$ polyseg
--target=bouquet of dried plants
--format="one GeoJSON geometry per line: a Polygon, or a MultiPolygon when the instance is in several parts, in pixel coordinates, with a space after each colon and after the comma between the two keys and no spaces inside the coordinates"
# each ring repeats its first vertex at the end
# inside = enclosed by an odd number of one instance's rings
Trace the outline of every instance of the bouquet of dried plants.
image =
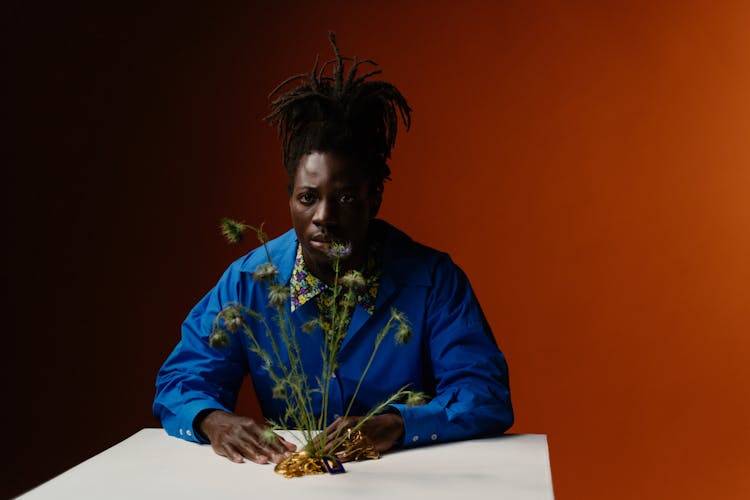
{"type": "MultiPolygon", "coordinates": [[[[340,275],[341,261],[351,254],[351,246],[346,243],[332,243],[329,255],[335,278],[331,288],[333,297],[330,310],[302,326],[299,333],[290,318],[289,285],[278,282],[278,269],[274,264],[266,246],[267,236],[262,229],[224,218],[221,225],[223,234],[230,243],[240,242],[247,230],[253,230],[266,251],[267,261],[256,268],[252,278],[267,286],[268,311],[257,311],[238,303],[229,304],[217,315],[209,338],[211,346],[219,349],[229,344],[229,335],[240,333],[248,337],[250,350],[258,356],[273,384],[272,397],[285,400],[285,414],[282,420],[268,420],[267,439],[276,439],[275,431],[300,430],[302,450],[277,466],[277,471],[289,477],[330,471],[330,459],[337,463],[335,456],[340,446],[352,446],[351,436],[339,436],[340,428],[334,436],[328,436],[326,417],[328,413],[329,391],[337,366],[337,356],[346,333],[358,290],[365,286],[365,279],[359,271],[351,270],[340,275]],[[322,330],[322,372],[310,380],[303,367],[298,334],[310,334],[318,329],[322,330]],[[321,394],[321,408],[314,408],[312,395],[315,391],[321,394]],[[254,331],[246,319],[253,318],[256,324],[262,325],[262,332],[254,331]],[[259,335],[267,336],[270,352],[261,346],[259,335]],[[271,328],[272,320],[278,328],[271,328]]],[[[387,323],[375,338],[371,354],[361,374],[343,417],[348,417],[362,384],[382,342],[391,334],[400,345],[407,342],[411,336],[408,319],[400,312],[393,308],[387,323]]],[[[405,386],[371,409],[346,432],[361,437],[357,432],[368,419],[380,413],[393,403],[404,401],[411,405],[422,404],[425,395],[409,390],[405,386]]]]}

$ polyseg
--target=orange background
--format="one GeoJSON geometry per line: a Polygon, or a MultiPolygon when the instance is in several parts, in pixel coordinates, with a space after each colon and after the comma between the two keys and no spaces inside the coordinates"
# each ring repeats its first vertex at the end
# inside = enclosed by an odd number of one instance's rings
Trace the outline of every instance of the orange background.
{"type": "MultiPolygon", "coordinates": [[[[156,371],[178,338],[179,322],[231,261],[249,248],[225,247],[215,228],[225,214],[265,224],[273,236],[289,227],[280,151],[272,130],[259,120],[267,111],[266,93],[285,76],[310,69],[316,52],[328,57],[327,29],[336,30],[343,54],[375,58],[414,108],[412,131],[399,136],[381,215],[422,242],[449,252],[468,274],[509,363],[517,422],[511,432],[547,433],[557,499],[746,498],[750,490],[750,390],[750,5],[746,2],[514,2],[454,2],[283,2],[216,8],[198,6],[10,8],[12,157],[6,178],[9,242],[6,246],[6,361],[4,426],[15,460],[1,496],[20,493],[144,427],[157,425],[149,413],[156,371]]],[[[253,412],[252,400],[245,394],[240,407],[253,412]]]]}

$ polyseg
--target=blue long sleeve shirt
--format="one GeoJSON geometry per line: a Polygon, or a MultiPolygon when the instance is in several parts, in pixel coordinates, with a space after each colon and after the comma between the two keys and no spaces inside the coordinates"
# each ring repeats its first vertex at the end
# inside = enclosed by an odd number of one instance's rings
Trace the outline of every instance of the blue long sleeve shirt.
{"type": "MultiPolygon", "coordinates": [[[[392,405],[403,417],[405,430],[403,445],[410,446],[504,432],[513,424],[506,360],[498,347],[465,275],[445,254],[419,244],[385,222],[374,220],[370,228],[381,249],[382,274],[372,315],[357,304],[338,356],[338,367],[329,391],[328,424],[345,413],[361,374],[370,357],[376,336],[388,320],[392,307],[405,314],[414,333],[409,343],[398,345],[389,337],[382,343],[352,407],[351,415],[362,415],[407,384],[410,390],[426,392],[432,399],[423,406],[392,405]]],[[[215,286],[194,308],[183,323],[181,339],[158,373],[153,411],[169,434],[191,441],[206,442],[195,426],[195,419],[203,410],[218,409],[233,412],[243,377],[249,372],[265,418],[283,420],[286,401],[272,398],[273,385],[258,356],[250,351],[248,338],[240,334],[230,336],[230,345],[221,349],[212,348],[208,342],[214,320],[219,312],[231,303],[240,303],[259,312],[267,312],[272,335],[278,335],[264,284],[252,279],[252,272],[267,259],[265,251],[260,247],[233,263],[215,286]]],[[[301,326],[318,316],[316,301],[309,301],[291,313],[308,379],[312,384],[322,371],[322,332],[301,333],[301,326]]],[[[279,268],[279,282],[289,284],[298,242],[294,230],[290,231],[266,244],[273,262],[279,268]]],[[[267,350],[271,349],[267,335],[255,335],[267,350]]],[[[321,394],[313,393],[313,407],[320,411],[321,394]]],[[[265,332],[265,324],[254,324],[255,332],[265,332]]]]}

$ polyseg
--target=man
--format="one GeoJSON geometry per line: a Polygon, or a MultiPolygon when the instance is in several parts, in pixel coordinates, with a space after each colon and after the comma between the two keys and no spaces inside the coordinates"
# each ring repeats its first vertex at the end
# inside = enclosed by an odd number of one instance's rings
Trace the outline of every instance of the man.
{"type": "MultiPolygon", "coordinates": [[[[284,419],[284,403],[274,398],[273,384],[256,353],[252,353],[241,336],[233,337],[225,349],[214,349],[208,344],[214,319],[230,303],[240,303],[256,311],[268,311],[266,290],[251,278],[257,266],[271,259],[278,268],[278,281],[288,287],[291,318],[297,329],[319,314],[335,280],[329,254],[333,243],[346,242],[352,248],[340,271],[361,270],[367,283],[350,315],[347,333],[340,348],[325,421],[334,429],[350,427],[372,408],[405,385],[428,394],[432,399],[421,407],[397,403],[367,421],[360,429],[377,451],[503,432],[512,425],[513,416],[508,387],[507,368],[466,277],[447,255],[413,242],[408,236],[375,217],[381,205],[384,181],[389,178],[388,160],[395,140],[399,116],[408,129],[411,110],[399,90],[387,82],[367,80],[379,70],[357,76],[359,65],[373,62],[354,60],[345,76],[343,59],[331,33],[330,38],[336,57],[332,77],[324,76],[326,66],[286,80],[271,95],[298,79],[304,82],[273,101],[269,119],[277,124],[283,143],[283,160],[289,178],[290,212],[294,229],[236,261],[184,321],[181,340],[158,374],[154,410],[169,434],[200,442],[210,442],[215,452],[236,462],[278,463],[296,447],[282,438],[264,439],[265,424],[232,413],[243,376],[250,372],[265,418],[284,419]],[[384,342],[359,391],[350,417],[342,418],[372,350],[373,338],[396,309],[409,319],[413,337],[406,345],[384,342]]],[[[320,334],[300,337],[300,347],[309,381],[320,375],[320,334]]],[[[320,393],[311,395],[317,412],[321,413],[320,393]]]]}

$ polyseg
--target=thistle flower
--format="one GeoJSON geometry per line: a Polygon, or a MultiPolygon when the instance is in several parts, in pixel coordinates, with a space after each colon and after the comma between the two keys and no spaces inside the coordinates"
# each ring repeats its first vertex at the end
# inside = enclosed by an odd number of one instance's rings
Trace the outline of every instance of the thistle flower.
{"type": "Polygon", "coordinates": [[[230,339],[226,332],[223,329],[219,328],[214,330],[209,337],[209,345],[214,348],[221,348],[226,347],[229,343],[230,339]]]}
{"type": "Polygon", "coordinates": [[[408,342],[412,336],[412,332],[407,323],[404,322],[399,324],[398,328],[395,333],[394,338],[397,344],[404,344],[408,342]]]}
{"type": "Polygon", "coordinates": [[[278,274],[278,268],[274,265],[268,262],[266,262],[257,266],[255,270],[252,274],[253,279],[257,281],[264,281],[269,282],[273,281],[278,274]]]}
{"type": "Polygon", "coordinates": [[[289,290],[287,286],[280,284],[276,283],[271,285],[268,293],[269,305],[277,307],[285,304],[289,297],[289,290]]]}
{"type": "Polygon", "coordinates": [[[354,270],[350,270],[341,277],[339,279],[340,284],[352,290],[358,290],[364,288],[366,284],[365,280],[361,272],[354,270]]]}
{"type": "Polygon", "coordinates": [[[351,243],[345,243],[333,242],[327,252],[328,256],[333,259],[344,259],[350,256],[352,252],[352,248],[351,243]]]}
{"type": "Polygon", "coordinates": [[[223,316],[224,318],[224,324],[227,330],[232,333],[236,333],[239,329],[244,323],[243,317],[239,309],[234,306],[230,306],[224,310],[223,316]]]}
{"type": "Polygon", "coordinates": [[[271,373],[272,369],[272,365],[273,367],[271,360],[266,358],[266,360],[265,358],[262,365],[262,369],[268,373],[271,373]]]}
{"type": "Polygon", "coordinates": [[[423,392],[419,392],[409,391],[407,395],[406,401],[406,405],[411,407],[412,406],[420,406],[425,404],[428,400],[428,396],[423,392]]]}
{"type": "Polygon", "coordinates": [[[394,336],[396,343],[400,344],[404,344],[409,341],[412,335],[412,332],[410,328],[408,319],[404,313],[392,307],[391,312],[391,320],[397,323],[398,325],[396,332],[394,336]]]}
{"type": "Polygon", "coordinates": [[[391,318],[395,321],[401,324],[409,322],[405,314],[401,312],[394,308],[392,308],[391,311],[391,318]]]}
{"type": "Polygon", "coordinates": [[[237,243],[241,242],[244,236],[244,233],[250,226],[240,222],[227,218],[222,218],[220,226],[222,233],[229,243],[237,243]]]}
{"type": "Polygon", "coordinates": [[[286,399],[287,395],[285,385],[284,387],[283,383],[279,383],[273,387],[272,392],[272,397],[275,399],[286,399]]]}

